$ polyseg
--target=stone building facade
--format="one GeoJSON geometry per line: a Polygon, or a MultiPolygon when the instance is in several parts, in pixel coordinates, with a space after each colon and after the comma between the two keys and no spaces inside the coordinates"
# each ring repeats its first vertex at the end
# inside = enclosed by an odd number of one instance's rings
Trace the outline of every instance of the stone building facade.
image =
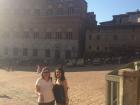
{"type": "Polygon", "coordinates": [[[139,43],[140,38],[139,33],[140,35],[140,25],[115,25],[113,26],[98,26],[98,27],[91,30],[88,30],[86,36],[86,45],[85,54],[89,56],[87,57],[113,57],[126,56],[128,57],[135,56],[140,53],[140,41],[139,43]]]}
{"type": "Polygon", "coordinates": [[[140,41],[139,43],[140,38],[139,33],[140,35],[140,25],[122,25],[124,26],[120,25],[122,26],[99,26],[95,29],[94,29],[87,31],[86,40],[87,44],[86,42],[86,51],[91,52],[91,51],[96,52],[109,52],[116,49],[116,50],[120,48],[124,49],[125,51],[125,49],[134,50],[134,49],[136,50],[140,50],[140,41]]]}
{"type": "MultiPolygon", "coordinates": [[[[85,56],[88,56],[88,58],[101,57],[112,57],[127,56],[128,58],[133,57],[139,55],[140,55],[140,41],[139,43],[140,37],[140,26],[139,21],[131,21],[131,24],[127,19],[123,19],[125,20],[120,23],[114,23],[114,20],[101,23],[101,25],[97,25],[99,26],[87,30],[86,37],[86,42],[85,56]]],[[[139,17],[139,11],[135,12],[128,12],[125,16],[129,14],[130,15],[131,13],[131,17],[134,17],[136,16],[136,13],[139,17]],[[132,15],[133,13],[133,16],[132,15]]],[[[116,20],[118,16],[119,18],[124,18],[124,14],[123,16],[121,15],[117,16],[117,14],[115,18],[116,20]]],[[[137,16],[137,20],[139,19],[137,16]]]]}
{"type": "MultiPolygon", "coordinates": [[[[85,35],[86,29],[86,23],[90,18],[88,17],[90,13],[88,15],[87,10],[87,2],[84,0],[1,0],[0,3],[0,50],[0,59],[3,60],[12,60],[25,61],[32,60],[43,61],[49,63],[55,62],[58,63],[62,62],[66,59],[75,58],[79,56],[83,45],[81,44],[83,39],[82,35],[85,35]]],[[[94,15],[93,21],[94,19],[95,23],[92,23],[96,25],[96,23],[95,16],[94,15]]]]}

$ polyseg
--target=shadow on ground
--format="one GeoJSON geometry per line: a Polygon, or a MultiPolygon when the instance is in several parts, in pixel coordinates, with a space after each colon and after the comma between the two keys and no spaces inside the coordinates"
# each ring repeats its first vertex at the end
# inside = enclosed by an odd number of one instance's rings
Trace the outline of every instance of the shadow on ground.
{"type": "Polygon", "coordinates": [[[12,99],[12,98],[4,94],[5,95],[0,95],[0,98],[12,99]]]}
{"type": "Polygon", "coordinates": [[[97,66],[89,65],[91,66],[87,65],[89,66],[77,67],[67,67],[63,69],[67,72],[78,72],[91,71],[111,71],[112,70],[121,68],[122,65],[105,65],[97,66]]]}
{"type": "MultiPolygon", "coordinates": [[[[102,65],[98,66],[94,65],[85,65],[83,66],[75,66],[67,67],[63,66],[65,67],[63,68],[65,72],[77,72],[92,71],[107,71],[121,68],[122,65],[102,65]]],[[[9,72],[20,71],[35,72],[37,71],[36,68],[37,70],[36,66],[16,66],[8,67],[4,66],[6,67],[2,67],[0,68],[9,72]]],[[[57,67],[55,66],[49,66],[51,72],[54,72],[57,67]]]]}

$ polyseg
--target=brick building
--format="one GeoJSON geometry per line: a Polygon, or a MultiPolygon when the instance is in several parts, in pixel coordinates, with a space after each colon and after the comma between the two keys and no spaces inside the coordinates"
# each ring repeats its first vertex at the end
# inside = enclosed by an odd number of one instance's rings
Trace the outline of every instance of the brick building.
{"type": "Polygon", "coordinates": [[[83,46],[84,46],[83,42],[82,42],[85,35],[87,24],[87,22],[91,21],[95,21],[93,23],[96,27],[96,22],[94,13],[87,13],[87,2],[84,0],[1,0],[0,3],[0,50],[0,60],[10,60],[27,61],[31,60],[32,61],[42,61],[46,63],[61,63],[66,59],[75,58],[81,56],[83,51],[84,51],[83,46]],[[90,18],[92,15],[92,19],[90,18]]]}
{"type": "Polygon", "coordinates": [[[101,57],[116,57],[123,56],[129,58],[134,57],[140,54],[140,41],[139,43],[140,37],[140,25],[138,20],[139,20],[140,15],[139,14],[140,12],[138,11],[136,12],[128,12],[127,14],[115,15],[112,21],[103,22],[95,28],[95,27],[91,29],[88,29],[86,35],[86,45],[85,56],[88,56],[88,58],[101,57]],[[130,18],[129,21],[128,20],[128,18],[131,13],[131,17],[136,17],[132,19],[136,20],[138,21],[132,21],[130,22],[130,18]],[[115,19],[117,20],[121,19],[122,20],[120,24],[120,21],[114,21],[115,19]],[[124,15],[126,17],[127,15],[127,19],[124,19],[124,15]],[[137,13],[137,17],[136,15],[137,13]]]}

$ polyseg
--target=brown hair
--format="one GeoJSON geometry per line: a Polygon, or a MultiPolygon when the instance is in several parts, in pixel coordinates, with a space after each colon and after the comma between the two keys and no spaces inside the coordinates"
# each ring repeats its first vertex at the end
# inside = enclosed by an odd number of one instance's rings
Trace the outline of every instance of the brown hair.
{"type": "Polygon", "coordinates": [[[57,68],[55,71],[54,75],[56,80],[57,76],[56,75],[56,70],[59,70],[61,73],[62,74],[60,80],[63,81],[65,80],[65,73],[63,69],[61,68],[57,68]]]}

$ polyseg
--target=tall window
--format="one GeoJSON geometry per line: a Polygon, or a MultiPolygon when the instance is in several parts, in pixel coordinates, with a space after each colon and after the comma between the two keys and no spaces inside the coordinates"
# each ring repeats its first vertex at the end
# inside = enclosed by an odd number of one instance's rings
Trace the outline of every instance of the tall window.
{"type": "Polygon", "coordinates": [[[45,55],[46,57],[50,57],[51,56],[50,49],[46,49],[45,51],[45,55]]]}
{"type": "Polygon", "coordinates": [[[74,12],[74,8],[73,7],[69,7],[68,10],[68,15],[72,15],[74,12]]]}
{"type": "Polygon", "coordinates": [[[73,35],[72,34],[74,33],[70,32],[67,32],[66,35],[66,39],[68,40],[72,40],[73,39],[73,35]]]}
{"type": "Polygon", "coordinates": [[[38,56],[38,49],[33,49],[33,56],[38,56]]]}
{"type": "Polygon", "coordinates": [[[13,55],[16,56],[18,55],[19,51],[19,49],[18,48],[14,48],[13,51],[13,55]]]}
{"type": "Polygon", "coordinates": [[[28,49],[27,48],[23,48],[23,56],[27,56],[28,54],[28,49]]]}
{"type": "Polygon", "coordinates": [[[55,50],[55,58],[59,59],[60,57],[60,51],[59,50],[55,50]]]}
{"type": "Polygon", "coordinates": [[[62,39],[62,33],[60,32],[56,32],[55,35],[55,39],[57,40],[62,39]]]}
{"type": "Polygon", "coordinates": [[[70,50],[66,50],[65,53],[65,57],[66,59],[70,59],[71,57],[71,51],[70,50]]]}
{"type": "Polygon", "coordinates": [[[39,32],[34,32],[33,37],[35,39],[39,39],[39,32]]]}
{"type": "Polygon", "coordinates": [[[52,39],[52,33],[50,32],[46,32],[45,35],[45,39],[52,39]]]}

